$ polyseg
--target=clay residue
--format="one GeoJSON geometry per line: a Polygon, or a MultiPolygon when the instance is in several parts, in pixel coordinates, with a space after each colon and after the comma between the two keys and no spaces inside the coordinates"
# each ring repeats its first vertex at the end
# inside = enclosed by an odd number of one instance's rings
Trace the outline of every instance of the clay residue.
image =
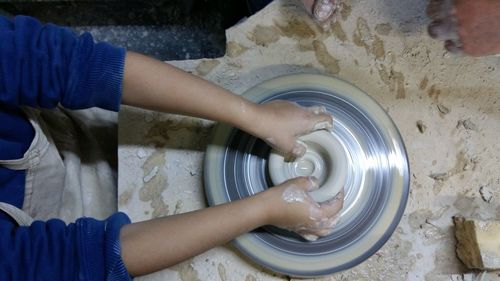
{"type": "Polygon", "coordinates": [[[387,35],[391,32],[392,28],[390,24],[388,23],[383,23],[381,24],[377,24],[375,27],[375,31],[380,35],[386,36],[387,35]]]}
{"type": "Polygon", "coordinates": [[[123,207],[123,206],[127,205],[133,195],[133,189],[127,189],[119,195],[118,204],[119,207],[123,207]]]}
{"type": "Polygon", "coordinates": [[[456,160],[455,165],[451,171],[449,173],[453,175],[461,173],[465,171],[475,171],[477,165],[479,161],[477,157],[469,156],[466,152],[462,151],[460,151],[456,156],[456,160]]]}
{"type": "Polygon", "coordinates": [[[162,148],[166,146],[185,149],[192,149],[203,150],[207,144],[208,140],[208,136],[210,133],[210,127],[203,126],[202,120],[186,117],[179,119],[170,119],[163,121],[158,121],[146,132],[145,137],[148,142],[153,144],[158,148],[162,148]],[[181,130],[186,132],[184,134],[180,133],[181,130]],[[178,138],[173,138],[174,135],[178,138]]]}
{"type": "Polygon", "coordinates": [[[248,48],[234,41],[230,41],[227,43],[226,52],[227,56],[234,58],[239,56],[244,53],[248,50],[248,48]]]}
{"type": "Polygon", "coordinates": [[[449,176],[449,174],[447,173],[432,173],[428,176],[431,178],[436,181],[444,181],[448,180],[449,176]]]}
{"type": "Polygon", "coordinates": [[[183,202],[182,200],[177,200],[175,207],[174,214],[177,215],[175,214],[180,214],[182,212],[183,202]]]}
{"type": "Polygon", "coordinates": [[[411,228],[415,230],[420,229],[421,229],[426,222],[428,218],[432,218],[433,214],[431,210],[427,209],[419,209],[409,214],[408,218],[408,222],[411,228]]]}
{"type": "Polygon", "coordinates": [[[477,129],[477,125],[470,120],[470,117],[469,119],[459,120],[456,127],[457,129],[464,128],[465,130],[472,131],[476,131],[477,129]]]}
{"type": "Polygon", "coordinates": [[[390,91],[396,93],[396,98],[399,99],[404,99],[406,96],[405,83],[405,79],[404,75],[400,72],[394,71],[392,67],[388,72],[387,68],[383,65],[380,65],[379,69],[378,67],[378,72],[381,79],[389,88],[390,91]]]}
{"type": "Polygon", "coordinates": [[[418,43],[418,44],[410,46],[406,46],[403,50],[401,55],[404,60],[409,64],[410,68],[415,69],[421,69],[431,63],[430,52],[426,45],[422,43],[418,43]]]}
{"type": "Polygon", "coordinates": [[[173,120],[167,120],[165,121],[155,122],[153,126],[149,129],[145,136],[150,142],[154,143],[156,147],[161,147],[166,145],[171,138],[170,134],[177,131],[184,129],[190,130],[188,126],[184,126],[181,122],[177,122],[173,120]]]}
{"type": "Polygon", "coordinates": [[[197,73],[202,76],[204,76],[208,74],[216,67],[220,64],[220,61],[213,59],[207,60],[209,59],[201,61],[196,68],[197,73]]]}
{"type": "Polygon", "coordinates": [[[419,85],[419,89],[421,90],[425,90],[428,84],[428,80],[429,81],[427,77],[427,75],[425,75],[423,79],[421,81],[419,85]]]}
{"type": "Polygon", "coordinates": [[[438,105],[437,103],[437,108],[439,112],[441,117],[442,117],[450,112],[450,109],[448,107],[441,103],[439,103],[438,105]]]}
{"type": "Polygon", "coordinates": [[[483,201],[487,203],[491,203],[493,201],[494,197],[494,189],[490,188],[489,184],[484,186],[482,186],[479,188],[479,192],[483,201]]]}
{"type": "Polygon", "coordinates": [[[168,205],[164,202],[162,193],[166,190],[167,186],[167,181],[166,176],[163,170],[158,167],[164,167],[165,163],[165,158],[164,153],[158,152],[153,154],[149,157],[142,166],[143,174],[145,177],[151,174],[151,171],[157,170],[156,174],[147,180],[139,192],[139,200],[146,202],[150,202],[150,205],[153,210],[152,216],[153,218],[165,216],[169,214],[169,209],[168,205]]]}
{"type": "Polygon", "coordinates": [[[279,31],[276,27],[272,26],[267,26],[257,25],[249,37],[249,39],[253,41],[258,45],[262,46],[266,46],[279,40],[280,36],[279,31]]]}
{"type": "Polygon", "coordinates": [[[339,39],[340,41],[344,42],[348,39],[339,21],[336,21],[331,24],[331,29],[335,37],[339,39]]]}
{"type": "Polygon", "coordinates": [[[435,222],[443,216],[443,214],[450,208],[447,206],[438,210],[434,213],[429,209],[420,209],[413,212],[409,214],[408,219],[408,223],[411,228],[415,231],[421,231],[423,236],[425,245],[437,244],[440,240],[446,237],[446,228],[445,228],[435,222]]]}
{"type": "Polygon", "coordinates": [[[221,263],[219,263],[218,266],[218,273],[221,281],[227,281],[227,277],[226,270],[223,264],[221,263]]]}
{"type": "Polygon", "coordinates": [[[351,6],[344,1],[342,1],[340,7],[341,7],[340,12],[341,17],[343,21],[347,20],[347,19],[351,13],[352,9],[351,6]]]}
{"type": "Polygon", "coordinates": [[[395,233],[383,247],[367,260],[355,267],[341,273],[341,278],[334,280],[408,280],[408,276],[407,273],[413,269],[416,259],[415,255],[410,254],[412,247],[411,242],[401,239],[399,234],[395,233]],[[389,264],[397,265],[397,270],[391,267],[385,266],[389,264]]]}
{"type": "Polygon", "coordinates": [[[172,269],[178,272],[181,280],[184,281],[198,281],[202,280],[198,277],[198,272],[194,269],[191,263],[191,261],[186,261],[184,262],[176,265],[172,267],[172,269]]]}
{"type": "Polygon", "coordinates": [[[275,24],[279,29],[284,36],[291,38],[297,38],[302,39],[309,38],[313,38],[316,36],[316,32],[314,30],[309,24],[302,20],[295,18],[291,18],[284,24],[278,23],[280,22],[275,21],[275,24]]]}
{"type": "Polygon", "coordinates": [[[444,185],[447,180],[451,177],[462,173],[469,170],[474,171],[476,170],[476,166],[479,160],[475,157],[471,157],[464,152],[462,151],[456,155],[456,159],[455,166],[449,170],[445,172],[435,172],[428,175],[435,181],[433,188],[434,194],[436,195],[440,192],[444,185]]]}
{"type": "Polygon", "coordinates": [[[427,129],[427,127],[422,120],[418,120],[416,123],[416,125],[418,130],[421,134],[425,133],[425,132],[427,129]]]}
{"type": "Polygon", "coordinates": [[[385,53],[384,44],[382,40],[377,36],[374,36],[374,39],[372,47],[372,52],[375,56],[376,59],[381,59],[385,57],[385,53]]]}
{"type": "Polygon", "coordinates": [[[372,35],[370,29],[366,20],[360,17],[357,21],[356,29],[353,34],[353,42],[358,46],[365,48],[368,54],[373,54],[375,57],[375,59],[385,59],[385,50],[383,41],[376,35],[372,35]]]}
{"type": "Polygon", "coordinates": [[[245,277],[245,281],[257,281],[256,277],[252,275],[248,274],[250,275],[248,275],[245,277]]]}
{"type": "Polygon", "coordinates": [[[441,93],[441,90],[436,88],[438,87],[437,86],[433,84],[428,91],[428,95],[431,99],[432,97],[434,101],[437,102],[441,93]]]}
{"type": "Polygon", "coordinates": [[[316,58],[321,65],[325,68],[326,72],[333,74],[337,74],[340,72],[339,61],[330,54],[327,49],[324,43],[318,40],[314,40],[313,42],[313,46],[316,58]]]}

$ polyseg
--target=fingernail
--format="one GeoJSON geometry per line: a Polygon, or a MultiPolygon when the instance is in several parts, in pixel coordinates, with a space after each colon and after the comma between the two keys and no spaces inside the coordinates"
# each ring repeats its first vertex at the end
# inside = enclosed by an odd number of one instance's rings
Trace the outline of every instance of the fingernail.
{"type": "Polygon", "coordinates": [[[297,142],[294,147],[292,151],[292,154],[297,157],[300,157],[304,155],[306,151],[306,149],[305,145],[301,144],[297,142]]]}

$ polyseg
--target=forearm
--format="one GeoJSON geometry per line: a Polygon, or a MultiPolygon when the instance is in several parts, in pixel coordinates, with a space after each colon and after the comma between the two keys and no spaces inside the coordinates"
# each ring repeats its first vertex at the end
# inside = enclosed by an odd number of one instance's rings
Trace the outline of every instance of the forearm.
{"type": "Polygon", "coordinates": [[[128,52],[126,58],[122,102],[125,104],[143,108],[204,118],[228,123],[239,128],[244,129],[255,114],[256,108],[254,104],[230,92],[203,79],[188,73],[166,63],[132,52],[128,52]]]}
{"type": "Polygon", "coordinates": [[[243,200],[183,214],[127,225],[122,228],[120,235],[123,259],[127,269],[132,276],[138,276],[150,273],[171,266],[219,245],[225,244],[239,235],[250,231],[267,223],[267,213],[262,207],[266,199],[261,196],[254,196],[243,200]]]}

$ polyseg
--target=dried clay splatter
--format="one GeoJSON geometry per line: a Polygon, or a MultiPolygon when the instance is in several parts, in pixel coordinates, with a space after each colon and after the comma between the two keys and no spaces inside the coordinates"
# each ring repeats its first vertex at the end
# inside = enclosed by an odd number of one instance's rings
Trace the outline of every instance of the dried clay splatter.
{"type": "Polygon", "coordinates": [[[331,24],[331,29],[335,37],[341,41],[344,42],[348,40],[347,36],[342,27],[340,22],[338,21],[336,21],[331,24]]]}
{"type": "Polygon", "coordinates": [[[466,120],[458,120],[456,128],[458,129],[463,128],[469,131],[476,131],[478,126],[469,119],[464,119],[466,120]]]}
{"type": "Polygon", "coordinates": [[[296,18],[291,18],[284,24],[280,23],[276,21],[274,22],[284,36],[291,38],[297,38],[301,39],[308,38],[312,38],[316,37],[316,33],[310,25],[304,21],[296,18]]]}
{"type": "Polygon", "coordinates": [[[218,266],[218,273],[221,280],[222,281],[227,281],[227,278],[226,269],[222,263],[219,263],[218,266]]]}
{"type": "Polygon", "coordinates": [[[427,128],[427,127],[422,120],[418,120],[416,124],[418,130],[421,134],[425,133],[425,132],[427,128]]]}
{"type": "Polygon", "coordinates": [[[280,38],[279,31],[276,27],[272,26],[267,26],[257,25],[253,31],[249,36],[249,39],[253,41],[258,45],[263,46],[267,46],[272,43],[277,42],[280,38]]]}
{"type": "Polygon", "coordinates": [[[199,281],[201,280],[198,275],[198,273],[194,268],[192,265],[190,260],[183,262],[172,267],[172,269],[178,272],[181,280],[184,281],[199,281]]]}
{"type": "Polygon", "coordinates": [[[130,188],[124,191],[119,195],[118,204],[119,207],[123,207],[128,204],[128,203],[133,195],[133,190],[134,189],[130,188]]]}
{"type": "Polygon", "coordinates": [[[433,85],[429,88],[428,92],[428,96],[431,98],[433,98],[434,102],[438,102],[439,98],[439,97],[441,94],[441,90],[437,89],[437,87],[436,85],[433,85]]]}
{"type": "Polygon", "coordinates": [[[391,32],[392,28],[390,24],[386,23],[381,23],[383,24],[377,24],[375,27],[375,31],[380,35],[386,36],[387,35],[391,32]]]}
{"type": "Polygon", "coordinates": [[[196,68],[197,73],[202,76],[204,76],[208,74],[216,67],[220,64],[220,61],[213,59],[209,60],[204,60],[198,64],[198,65],[196,68]]]}
{"type": "Polygon", "coordinates": [[[356,31],[353,34],[353,41],[357,46],[365,48],[368,54],[373,54],[377,60],[383,60],[385,57],[385,50],[383,41],[376,35],[372,35],[370,29],[366,20],[360,17],[357,21],[356,31]]]}
{"type": "Polygon", "coordinates": [[[201,120],[188,117],[179,118],[155,122],[151,128],[148,131],[145,136],[148,142],[153,144],[158,148],[164,148],[167,144],[172,148],[184,148],[202,150],[206,147],[211,128],[209,126],[205,126],[201,120]],[[187,137],[178,139],[183,136],[181,133],[173,134],[181,130],[185,131],[187,137]]]}
{"type": "Polygon", "coordinates": [[[427,86],[429,81],[427,75],[421,80],[421,81],[419,85],[419,89],[423,91],[424,90],[425,90],[427,86]]]}
{"type": "Polygon", "coordinates": [[[352,9],[350,5],[349,5],[344,1],[342,1],[340,5],[340,11],[341,17],[343,21],[347,20],[347,19],[350,15],[352,11],[352,9]]]}
{"type": "Polygon", "coordinates": [[[432,173],[428,176],[435,181],[433,188],[434,194],[437,195],[441,190],[444,186],[445,182],[451,177],[456,175],[461,174],[465,171],[475,171],[478,160],[476,157],[471,157],[464,152],[462,151],[456,155],[456,159],[455,166],[449,170],[445,172],[438,172],[432,173]]]}
{"type": "Polygon", "coordinates": [[[399,235],[395,233],[383,247],[370,258],[359,265],[347,271],[340,273],[337,280],[358,280],[362,281],[383,280],[408,280],[407,274],[414,266],[417,257],[409,253],[412,248],[412,243],[401,239],[399,235]],[[384,265],[391,264],[397,265],[397,271],[396,269],[384,265]]]}
{"type": "Polygon", "coordinates": [[[313,42],[313,46],[316,58],[320,64],[324,67],[327,72],[333,74],[338,74],[340,71],[339,62],[340,61],[335,58],[328,52],[327,48],[324,43],[318,40],[314,40],[313,42]]]}
{"type": "Polygon", "coordinates": [[[158,152],[149,157],[143,165],[142,169],[145,176],[150,174],[155,168],[159,171],[147,181],[139,191],[139,200],[146,202],[150,202],[150,205],[153,210],[152,216],[153,218],[165,216],[169,214],[168,205],[164,202],[162,193],[167,187],[167,181],[166,176],[162,169],[158,169],[158,167],[163,167],[165,164],[165,160],[164,153],[158,152]]]}
{"type": "Polygon", "coordinates": [[[400,72],[394,71],[392,68],[388,71],[386,67],[384,65],[380,65],[378,69],[378,72],[381,79],[384,84],[386,84],[391,92],[396,92],[396,98],[399,99],[404,99],[406,96],[405,83],[405,79],[404,75],[400,72]]]}
{"type": "Polygon", "coordinates": [[[229,41],[227,44],[226,49],[226,53],[230,58],[234,58],[239,56],[246,52],[248,49],[248,48],[238,43],[233,41],[229,41]]]}
{"type": "Polygon", "coordinates": [[[428,209],[420,209],[413,212],[409,214],[408,218],[408,222],[411,228],[415,231],[421,231],[424,241],[424,245],[429,245],[438,243],[442,239],[446,236],[446,226],[439,225],[435,221],[442,217],[445,212],[450,208],[448,207],[444,207],[439,210],[435,213],[428,209]]]}
{"type": "Polygon", "coordinates": [[[248,274],[250,275],[248,275],[245,277],[245,281],[257,281],[256,277],[252,275],[248,274]]]}

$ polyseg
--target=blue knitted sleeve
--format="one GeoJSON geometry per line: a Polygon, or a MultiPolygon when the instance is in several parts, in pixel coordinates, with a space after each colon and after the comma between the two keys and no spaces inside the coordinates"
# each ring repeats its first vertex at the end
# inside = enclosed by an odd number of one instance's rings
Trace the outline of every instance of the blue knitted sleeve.
{"type": "Polygon", "coordinates": [[[79,37],[68,29],[50,24],[43,25],[34,18],[23,16],[17,16],[12,19],[0,17],[0,103],[12,106],[24,105],[33,107],[52,108],[59,104],[70,109],[79,109],[97,107],[117,111],[120,105],[125,55],[125,50],[105,43],[95,44],[91,35],[86,33],[79,37]]]}
{"type": "Polygon", "coordinates": [[[117,213],[106,220],[100,221],[89,218],[82,218],[71,224],[65,225],[61,220],[51,220],[46,222],[36,221],[30,226],[25,227],[16,225],[11,221],[0,217],[0,280],[51,280],[55,281],[80,280],[109,280],[114,281],[131,280],[121,258],[120,252],[119,233],[122,226],[131,222],[124,213],[117,213]]]}

